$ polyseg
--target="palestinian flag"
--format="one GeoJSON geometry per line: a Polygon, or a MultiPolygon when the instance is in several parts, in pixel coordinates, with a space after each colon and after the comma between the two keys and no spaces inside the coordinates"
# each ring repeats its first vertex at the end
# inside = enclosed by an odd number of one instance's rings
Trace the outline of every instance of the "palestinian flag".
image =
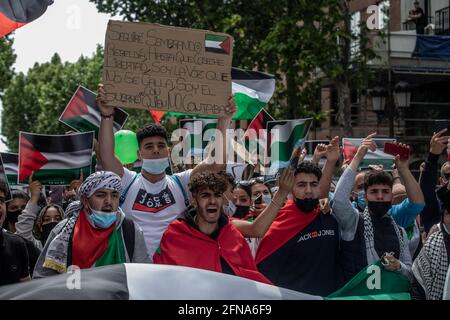
{"type": "Polygon", "coordinates": [[[230,54],[231,46],[232,42],[230,37],[226,35],[214,34],[205,34],[205,51],[207,52],[223,54],[230,54]]]}
{"type": "MultiPolygon", "coordinates": [[[[96,103],[96,94],[83,86],[79,86],[66,107],[59,119],[62,122],[73,129],[80,132],[87,132],[94,131],[97,138],[101,118],[99,110],[96,103]]],[[[116,108],[113,127],[114,132],[121,130],[128,118],[128,113],[119,108],[116,108]]]]}
{"type": "Polygon", "coordinates": [[[326,299],[339,300],[411,300],[409,292],[410,284],[409,279],[397,271],[387,271],[379,260],[378,262],[363,269],[346,284],[342,288],[328,296],[326,299]]]}
{"type": "Polygon", "coordinates": [[[1,158],[3,162],[3,164],[7,178],[9,184],[12,185],[17,185],[18,183],[18,168],[19,158],[18,154],[14,153],[0,153],[1,158]]]}
{"type": "MultiPolygon", "coordinates": [[[[367,153],[360,165],[360,168],[366,168],[370,165],[382,165],[386,170],[390,170],[394,162],[394,156],[387,154],[383,152],[385,142],[395,142],[397,139],[388,138],[384,139],[376,138],[374,140],[377,145],[377,149],[375,152],[369,151],[367,153]]],[[[356,153],[363,139],[361,138],[343,138],[342,142],[344,150],[344,160],[348,160],[351,161],[356,153]]]]}
{"type": "Polygon", "coordinates": [[[0,3],[0,38],[27,24],[40,17],[47,9],[47,7],[53,3],[53,0],[2,0],[0,3]]]}
{"type": "MultiPolygon", "coordinates": [[[[7,201],[11,200],[11,192],[10,190],[8,181],[4,165],[0,156],[0,180],[4,182],[6,186],[6,194],[4,194],[5,201],[7,201]]],[[[0,229],[1,231],[1,227],[0,225],[0,229]]]]}
{"type": "Polygon", "coordinates": [[[245,70],[236,68],[232,68],[231,74],[232,78],[232,92],[235,98],[238,110],[234,118],[236,120],[250,120],[254,119],[270,100],[275,90],[275,80],[274,76],[262,72],[245,70]]]}
{"type": "Polygon", "coordinates": [[[243,138],[245,147],[251,154],[255,154],[259,156],[259,160],[262,164],[266,146],[267,140],[267,132],[266,130],[268,121],[276,121],[263,107],[249,125],[245,133],[243,138]]]}
{"type": "MultiPolygon", "coordinates": [[[[238,69],[233,67],[231,72],[232,80],[232,92],[234,96],[238,110],[236,114],[234,115],[233,120],[253,120],[266,105],[270,100],[275,90],[275,80],[274,76],[262,72],[238,69]]],[[[203,118],[215,118],[212,116],[187,114],[175,112],[166,112],[165,114],[172,116],[195,116],[203,118]]]]}
{"type": "Polygon", "coordinates": [[[288,166],[290,162],[290,158],[293,151],[298,147],[304,145],[312,123],[312,118],[305,119],[288,120],[276,121],[269,121],[267,124],[267,131],[268,133],[266,150],[269,151],[268,159],[270,159],[270,167],[268,175],[276,177],[280,174],[280,170],[288,166]]]}
{"type": "Polygon", "coordinates": [[[151,116],[155,123],[160,124],[161,122],[161,120],[165,114],[165,112],[163,111],[155,111],[149,110],[149,112],[151,116]]]}
{"type": "MultiPolygon", "coordinates": [[[[0,300],[15,300],[19,299],[28,300],[227,300],[322,300],[321,297],[310,295],[232,275],[205,270],[173,265],[128,263],[79,270],[26,282],[10,285],[0,286],[0,300]],[[149,288],[157,288],[150,291],[149,288]]],[[[184,313],[189,314],[187,308],[184,313]]]]}
{"type": "Polygon", "coordinates": [[[203,153],[209,142],[214,139],[215,130],[217,125],[217,119],[186,119],[184,120],[180,120],[179,125],[182,130],[183,142],[183,157],[187,157],[194,156],[203,159],[207,155],[203,153]]]}
{"type": "Polygon", "coordinates": [[[40,181],[44,185],[69,185],[71,181],[79,178],[81,169],[85,178],[91,174],[91,167],[94,133],[92,132],[67,135],[45,135],[20,132],[19,141],[19,182],[27,183],[30,175],[34,172],[33,178],[40,181]]]}

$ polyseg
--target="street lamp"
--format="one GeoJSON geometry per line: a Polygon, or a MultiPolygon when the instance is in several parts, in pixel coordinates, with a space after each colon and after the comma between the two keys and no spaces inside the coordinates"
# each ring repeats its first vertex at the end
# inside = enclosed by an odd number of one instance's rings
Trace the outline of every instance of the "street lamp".
{"type": "Polygon", "coordinates": [[[399,108],[406,108],[410,107],[411,97],[411,88],[410,84],[404,81],[400,81],[395,85],[394,89],[394,93],[395,105],[399,108]]]}
{"type": "Polygon", "coordinates": [[[388,94],[386,89],[380,86],[377,86],[372,89],[369,93],[372,98],[372,110],[376,113],[379,118],[381,117],[385,110],[386,102],[388,94]]]}

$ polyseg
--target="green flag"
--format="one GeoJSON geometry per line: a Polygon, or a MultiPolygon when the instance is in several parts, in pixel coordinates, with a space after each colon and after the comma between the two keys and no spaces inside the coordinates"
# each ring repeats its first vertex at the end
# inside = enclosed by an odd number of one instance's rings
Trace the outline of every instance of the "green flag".
{"type": "Polygon", "coordinates": [[[206,154],[204,156],[204,151],[211,140],[214,139],[215,130],[217,125],[217,119],[199,119],[190,119],[180,120],[180,129],[187,130],[183,135],[183,149],[187,148],[186,149],[186,156],[189,157],[193,156],[198,158],[203,159],[206,154]]]}
{"type": "MultiPolygon", "coordinates": [[[[275,79],[273,75],[268,74],[256,71],[239,69],[233,67],[231,72],[232,82],[232,93],[234,96],[238,110],[232,120],[253,120],[257,115],[267,104],[273,96],[275,89],[275,79]]],[[[176,112],[167,112],[164,114],[171,116],[184,116],[188,115],[193,116],[193,114],[188,114],[176,112]]],[[[199,115],[195,115],[204,118],[216,118],[215,116],[199,115]]]]}
{"type": "Polygon", "coordinates": [[[379,260],[378,262],[363,269],[346,284],[340,289],[328,296],[326,299],[339,300],[411,300],[409,292],[410,284],[409,279],[398,271],[387,271],[379,260]]]}
{"type": "MultiPolygon", "coordinates": [[[[288,120],[274,121],[267,121],[267,145],[266,150],[269,150],[270,168],[265,180],[270,180],[275,179],[281,172],[281,170],[289,165],[291,155],[295,148],[304,145],[307,136],[312,123],[312,118],[305,119],[288,120]]],[[[267,166],[269,161],[264,161],[267,166]]]]}

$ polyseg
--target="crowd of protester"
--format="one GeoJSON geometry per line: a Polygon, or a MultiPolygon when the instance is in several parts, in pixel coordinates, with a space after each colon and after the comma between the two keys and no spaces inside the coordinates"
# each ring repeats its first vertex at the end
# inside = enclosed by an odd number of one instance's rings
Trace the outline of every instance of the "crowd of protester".
{"type": "MultiPolygon", "coordinates": [[[[30,178],[28,192],[12,190],[12,200],[5,202],[6,184],[0,183],[0,281],[0,286],[65,273],[72,264],[83,269],[121,263],[150,263],[186,266],[221,272],[315,295],[327,296],[341,287],[367,266],[381,260],[386,271],[402,273],[410,282],[412,299],[442,299],[450,260],[450,162],[440,163],[440,158],[447,151],[450,155],[449,140],[446,130],[433,134],[429,144],[429,151],[417,180],[410,171],[408,161],[395,156],[393,169],[376,166],[361,169],[360,165],[368,151],[376,151],[375,134],[370,134],[363,140],[351,162],[344,164],[338,171],[342,158],[342,149],[336,136],[327,144],[317,145],[312,162],[304,161],[305,153],[300,149],[294,150],[290,164],[275,181],[267,181],[257,174],[240,181],[226,171],[225,161],[218,163],[205,160],[189,169],[166,176],[170,153],[167,132],[161,125],[151,124],[136,133],[139,145],[138,155],[143,164],[141,174],[124,167],[114,154],[113,115],[115,109],[106,105],[104,88],[100,87],[98,102],[101,118],[97,152],[102,170],[75,181],[70,186],[53,189],[47,198],[41,183],[30,178]],[[321,157],[326,159],[323,169],[317,166],[321,157]]],[[[230,100],[226,117],[218,119],[217,130],[225,133],[236,110],[234,101],[230,100]]]]}

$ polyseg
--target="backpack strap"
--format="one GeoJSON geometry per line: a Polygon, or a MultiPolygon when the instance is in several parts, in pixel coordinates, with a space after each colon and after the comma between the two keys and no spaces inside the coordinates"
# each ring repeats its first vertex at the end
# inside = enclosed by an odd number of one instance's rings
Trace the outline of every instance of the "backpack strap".
{"type": "Polygon", "coordinates": [[[176,175],[171,175],[170,178],[175,181],[175,182],[181,190],[184,198],[184,201],[187,208],[190,204],[190,202],[186,192],[178,176],[176,175]]]}
{"type": "Polygon", "coordinates": [[[123,240],[124,238],[125,247],[127,251],[130,261],[131,263],[133,260],[134,251],[135,243],[135,226],[133,220],[132,220],[128,218],[124,218],[122,224],[123,240]]]}
{"type": "Polygon", "coordinates": [[[119,206],[121,207],[125,201],[126,199],[127,194],[130,188],[138,177],[138,176],[142,175],[139,173],[135,175],[130,183],[125,189],[122,193],[119,199],[119,206]]]}

